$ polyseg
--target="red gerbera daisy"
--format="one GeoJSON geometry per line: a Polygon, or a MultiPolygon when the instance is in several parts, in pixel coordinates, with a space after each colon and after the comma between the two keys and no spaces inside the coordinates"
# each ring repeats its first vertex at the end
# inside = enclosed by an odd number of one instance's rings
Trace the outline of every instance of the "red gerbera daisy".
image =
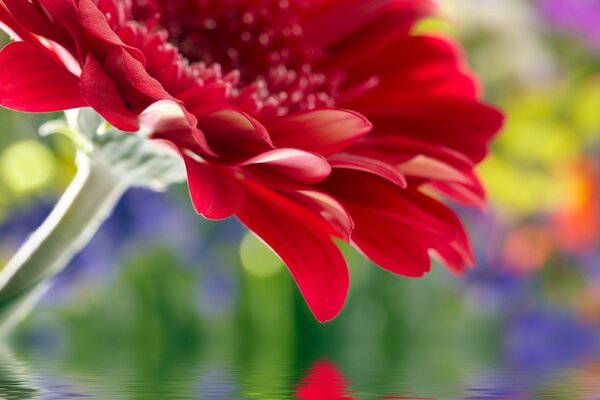
{"type": "Polygon", "coordinates": [[[413,24],[435,11],[433,3],[423,0],[0,0],[0,23],[16,40],[0,52],[0,105],[20,111],[47,112],[90,106],[116,128],[131,132],[138,130],[142,112],[153,128],[151,137],[172,143],[185,160],[192,202],[198,213],[212,220],[235,216],[263,240],[284,260],[318,321],[332,320],[341,310],[348,290],[348,271],[333,237],[349,242],[380,267],[403,276],[418,277],[428,272],[432,253],[457,273],[473,263],[467,238],[457,216],[432,195],[437,192],[462,203],[482,205],[484,194],[472,168],[485,157],[487,142],[501,127],[502,115],[480,102],[474,79],[466,70],[459,51],[446,39],[410,35],[413,24]],[[177,105],[181,115],[163,118],[156,105],[177,105]]]}

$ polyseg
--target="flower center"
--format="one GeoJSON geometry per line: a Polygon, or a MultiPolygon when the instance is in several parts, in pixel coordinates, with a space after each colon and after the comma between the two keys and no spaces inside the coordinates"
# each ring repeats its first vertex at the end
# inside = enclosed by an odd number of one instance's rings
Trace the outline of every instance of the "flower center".
{"type": "Polygon", "coordinates": [[[308,47],[304,40],[303,30],[298,20],[303,1],[281,0],[275,7],[273,1],[256,1],[192,0],[164,1],[137,0],[134,9],[134,19],[139,21],[157,19],[158,25],[169,33],[169,40],[187,60],[193,63],[201,63],[222,70],[224,74],[239,74],[239,83],[231,95],[241,102],[255,101],[256,112],[263,115],[283,115],[293,112],[335,106],[335,97],[342,81],[342,74],[325,74],[314,67],[325,57],[321,49],[308,47]]]}

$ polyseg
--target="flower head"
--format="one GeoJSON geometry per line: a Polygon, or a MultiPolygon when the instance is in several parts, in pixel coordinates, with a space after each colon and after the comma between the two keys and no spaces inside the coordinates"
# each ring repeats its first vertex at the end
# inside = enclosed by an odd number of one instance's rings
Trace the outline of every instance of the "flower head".
{"type": "Polygon", "coordinates": [[[45,112],[91,106],[113,126],[124,131],[150,130],[151,137],[176,147],[185,163],[192,202],[198,213],[211,220],[235,216],[262,239],[284,260],[318,321],[329,321],[341,311],[350,282],[344,260],[332,238],[348,242],[381,267],[402,276],[419,277],[429,271],[431,253],[458,273],[473,262],[464,228],[453,212],[435,198],[440,194],[464,204],[483,205],[484,192],[472,169],[484,158],[488,141],[501,127],[502,115],[480,102],[475,81],[466,69],[455,45],[445,39],[410,35],[415,22],[436,10],[430,0],[133,0],[0,0],[0,22],[17,40],[0,51],[0,105],[20,111],[45,112]]]}

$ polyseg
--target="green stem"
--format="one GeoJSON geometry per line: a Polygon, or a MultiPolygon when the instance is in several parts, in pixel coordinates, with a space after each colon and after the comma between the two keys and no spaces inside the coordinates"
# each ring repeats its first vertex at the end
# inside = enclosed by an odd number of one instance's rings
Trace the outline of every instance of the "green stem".
{"type": "Polygon", "coordinates": [[[0,270],[0,337],[7,333],[30,312],[34,305],[51,285],[53,278],[63,271],[75,255],[86,246],[103,223],[111,214],[118,201],[129,187],[129,182],[120,174],[115,174],[109,166],[97,160],[90,160],[86,155],[78,154],[78,171],[74,179],[51,213],[41,226],[35,231],[4,268],[0,270]]]}

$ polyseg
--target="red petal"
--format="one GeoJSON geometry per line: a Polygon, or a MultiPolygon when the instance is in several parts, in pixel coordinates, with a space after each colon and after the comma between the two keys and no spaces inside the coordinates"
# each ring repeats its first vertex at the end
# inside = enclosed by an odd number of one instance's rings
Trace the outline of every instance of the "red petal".
{"type": "Polygon", "coordinates": [[[430,271],[430,261],[426,246],[422,242],[421,238],[412,230],[390,218],[384,213],[377,213],[372,207],[364,207],[353,204],[345,204],[355,224],[352,234],[352,242],[366,257],[382,268],[396,274],[408,277],[420,277],[430,271]]]}
{"type": "Polygon", "coordinates": [[[130,107],[135,110],[141,110],[147,107],[155,101],[163,99],[170,99],[171,97],[157,80],[151,77],[144,68],[144,65],[123,48],[117,47],[110,54],[103,63],[103,68],[112,78],[114,83],[118,86],[119,90],[125,97],[130,107]]]}
{"type": "Polygon", "coordinates": [[[471,183],[470,176],[437,159],[422,155],[418,155],[399,165],[398,168],[403,174],[434,180],[467,184],[471,183]]]}
{"type": "Polygon", "coordinates": [[[345,262],[337,246],[332,242],[329,232],[331,227],[321,219],[305,208],[281,194],[247,180],[243,182],[247,192],[247,201],[244,207],[238,214],[238,218],[251,230],[260,237],[281,257],[293,276],[310,309],[320,323],[326,322],[336,317],[343,307],[349,286],[349,277],[345,262]]]}
{"type": "Polygon", "coordinates": [[[386,162],[376,158],[370,157],[347,153],[341,153],[332,156],[327,159],[333,168],[341,168],[367,172],[381,177],[403,188],[407,187],[407,182],[403,173],[399,171],[396,167],[386,162]]]}
{"type": "Polygon", "coordinates": [[[469,261],[470,251],[466,237],[459,221],[453,213],[444,206],[418,191],[407,189],[403,190],[376,176],[356,171],[336,169],[321,187],[340,200],[350,214],[355,225],[351,238],[354,244],[370,259],[381,267],[396,274],[413,277],[420,277],[430,269],[429,250],[435,250],[445,258],[451,261],[453,269],[458,269],[459,265],[450,249],[460,249],[465,256],[460,266],[464,268],[469,261]]]}
{"type": "MultiPolygon", "coordinates": [[[[16,21],[30,32],[26,34],[23,40],[32,39],[31,32],[49,39],[54,40],[59,42],[63,39],[68,39],[67,33],[62,29],[53,25],[41,11],[41,9],[28,1],[16,0],[4,0],[2,1],[14,19],[16,21]]],[[[17,34],[23,32],[22,28],[17,28],[17,34]]],[[[3,14],[2,7],[0,4],[0,15],[3,14]]],[[[5,20],[5,16],[0,16],[1,21],[5,20]]],[[[15,24],[7,21],[9,26],[15,24]]]]}
{"type": "Polygon", "coordinates": [[[237,212],[243,207],[245,200],[245,194],[241,187],[228,175],[221,171],[216,167],[191,159],[188,155],[183,155],[188,177],[188,185],[193,205],[197,213],[210,220],[219,220],[228,218],[237,212]]]}
{"type": "Polygon", "coordinates": [[[68,70],[49,55],[26,42],[13,42],[5,47],[0,53],[0,105],[4,107],[19,111],[32,112],[53,112],[86,106],[81,94],[77,77],[71,74],[68,70]]]}
{"type": "Polygon", "coordinates": [[[369,132],[372,127],[369,121],[360,114],[350,111],[334,109],[323,109],[298,113],[283,117],[260,118],[260,121],[268,131],[276,147],[289,147],[318,153],[325,156],[336,153],[352,144],[369,132]]]}
{"type": "Polygon", "coordinates": [[[480,162],[485,156],[488,150],[487,145],[490,140],[499,130],[503,122],[503,116],[499,112],[476,101],[447,98],[431,98],[420,101],[415,98],[410,107],[407,102],[402,106],[382,108],[377,111],[373,110],[377,115],[369,115],[375,126],[374,134],[395,134],[452,149],[466,156],[474,163],[480,162]],[[388,115],[381,115],[387,111],[388,115]]]}
{"type": "Polygon", "coordinates": [[[195,128],[195,121],[190,121],[188,112],[181,104],[173,100],[161,100],[154,103],[143,111],[140,117],[142,128],[149,132],[152,138],[166,140],[174,144],[176,148],[187,149],[200,156],[207,155],[216,156],[209,148],[202,132],[195,128]]]}
{"type": "Polygon", "coordinates": [[[250,170],[254,173],[261,173],[261,177],[267,174],[272,174],[278,177],[292,180],[300,183],[309,184],[314,184],[322,181],[331,173],[331,167],[325,158],[319,155],[296,149],[275,149],[252,158],[242,163],[246,170],[250,170]]]}
{"type": "Polygon", "coordinates": [[[330,46],[349,39],[354,33],[358,35],[363,33],[362,29],[371,23],[375,25],[379,17],[391,14],[397,14],[396,23],[397,29],[407,34],[413,23],[419,18],[432,12],[435,8],[433,2],[426,0],[346,0],[342,1],[336,0],[315,1],[304,18],[305,32],[306,39],[316,46],[323,47],[330,46]]]}
{"type": "MultiPolygon", "coordinates": [[[[405,98],[429,96],[449,96],[475,98],[476,94],[474,78],[467,72],[459,46],[448,40],[433,37],[400,35],[391,40],[385,41],[384,45],[366,46],[365,50],[357,56],[356,52],[349,51],[347,55],[338,52],[333,57],[332,64],[341,64],[349,76],[347,84],[351,86],[373,76],[379,77],[381,83],[377,90],[369,92],[370,98],[379,103],[385,101],[378,96],[390,97],[405,98]]],[[[369,106],[369,102],[365,100],[364,105],[369,106]]],[[[344,102],[337,102],[345,107],[344,102]]]]}
{"type": "Polygon", "coordinates": [[[248,158],[272,149],[273,145],[269,136],[265,129],[258,122],[248,115],[225,105],[217,105],[213,111],[203,115],[196,114],[198,118],[198,126],[204,133],[211,149],[220,156],[227,162],[237,162],[248,158]]]}
{"type": "Polygon", "coordinates": [[[92,108],[93,108],[110,123],[117,128],[124,131],[132,132],[137,131],[139,126],[137,115],[128,108],[112,80],[107,76],[98,62],[90,56],[88,56],[80,77],[81,93],[83,97],[92,108]]]}
{"type": "Polygon", "coordinates": [[[347,210],[342,206],[340,202],[333,197],[325,193],[306,188],[295,191],[288,192],[288,195],[292,197],[299,202],[313,211],[317,215],[321,216],[333,229],[331,234],[349,243],[354,224],[347,210]]]}

